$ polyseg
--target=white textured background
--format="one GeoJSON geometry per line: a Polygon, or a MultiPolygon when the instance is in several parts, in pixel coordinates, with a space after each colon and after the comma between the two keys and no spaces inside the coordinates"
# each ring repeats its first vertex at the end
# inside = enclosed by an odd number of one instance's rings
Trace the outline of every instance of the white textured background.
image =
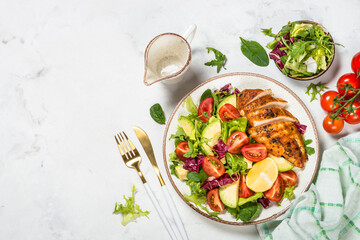
{"type": "MultiPolygon", "coordinates": [[[[310,103],[308,96],[304,94],[309,82],[299,82],[288,79],[279,72],[272,61],[267,68],[256,67],[241,54],[239,36],[260,42],[263,46],[272,39],[261,34],[259,29],[272,27],[275,32],[289,21],[305,19],[322,23],[331,33],[336,42],[343,44],[345,48],[337,47],[335,60],[330,70],[314,82],[324,81],[333,89],[340,75],[351,71],[350,62],[353,55],[360,50],[360,1],[236,1],[125,1],[121,0],[85,1],[52,1],[0,0],[0,219],[0,239],[167,239],[167,233],[146,194],[135,171],[124,167],[112,135],[124,129],[140,148],[131,129],[132,125],[139,125],[147,131],[152,141],[160,168],[167,181],[162,161],[161,147],[164,127],[153,122],[149,115],[149,107],[159,101],[168,117],[181,97],[198,84],[215,75],[217,70],[203,65],[214,56],[206,52],[205,47],[211,46],[223,52],[228,58],[226,69],[220,73],[241,72],[254,72],[271,77],[285,84],[301,97],[312,113],[318,126],[321,149],[332,145],[339,136],[329,136],[322,128],[322,120],[325,116],[317,101],[310,103]],[[165,32],[182,33],[192,22],[198,25],[198,31],[192,43],[193,55],[190,69],[182,83],[174,86],[167,86],[160,83],[147,87],[142,82],[144,65],[143,56],[146,45],[155,35],[165,32]],[[145,209],[151,210],[150,219],[142,218],[124,228],[120,223],[121,217],[112,214],[115,201],[120,201],[123,194],[129,195],[133,182],[138,187],[137,202],[145,209]]],[[[171,190],[191,239],[258,239],[255,227],[234,227],[211,222],[193,211],[171,190]]],[[[145,157],[141,167],[157,196],[161,198],[160,187],[149,162],[145,157]]],[[[358,130],[358,126],[346,127],[344,134],[358,130]]]]}

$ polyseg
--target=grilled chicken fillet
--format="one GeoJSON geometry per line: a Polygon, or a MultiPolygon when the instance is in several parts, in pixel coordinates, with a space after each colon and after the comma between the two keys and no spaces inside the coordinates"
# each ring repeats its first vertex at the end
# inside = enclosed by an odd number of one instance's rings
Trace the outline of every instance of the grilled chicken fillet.
{"type": "Polygon", "coordinates": [[[267,95],[257,99],[246,105],[241,109],[239,107],[240,114],[243,116],[250,112],[258,109],[275,108],[282,108],[286,106],[287,103],[288,102],[280,98],[275,98],[270,95],[267,95]]]}
{"type": "Polygon", "coordinates": [[[264,90],[260,89],[244,89],[244,90],[240,92],[237,96],[237,106],[240,112],[245,105],[246,105],[262,97],[269,95],[273,95],[272,91],[269,89],[264,90]]]}
{"type": "Polygon", "coordinates": [[[283,122],[281,121],[288,122],[298,122],[298,119],[294,117],[291,113],[284,109],[280,108],[267,108],[265,109],[260,109],[253,111],[249,112],[245,115],[249,122],[251,126],[255,127],[273,123],[278,122],[283,122]]]}
{"type": "Polygon", "coordinates": [[[257,127],[253,127],[248,130],[250,135],[256,142],[265,144],[266,147],[270,153],[277,157],[282,157],[292,163],[297,167],[304,168],[304,163],[308,160],[303,141],[301,136],[297,128],[294,123],[290,122],[278,122],[269,124],[257,127]]]}

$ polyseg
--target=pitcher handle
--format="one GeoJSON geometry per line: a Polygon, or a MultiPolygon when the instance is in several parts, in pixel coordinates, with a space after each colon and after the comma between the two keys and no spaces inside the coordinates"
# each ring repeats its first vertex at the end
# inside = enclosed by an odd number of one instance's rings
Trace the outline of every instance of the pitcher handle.
{"type": "Polygon", "coordinates": [[[196,32],[197,26],[194,24],[192,24],[192,25],[188,27],[188,28],[183,35],[183,36],[187,41],[190,44],[193,39],[196,32]]]}

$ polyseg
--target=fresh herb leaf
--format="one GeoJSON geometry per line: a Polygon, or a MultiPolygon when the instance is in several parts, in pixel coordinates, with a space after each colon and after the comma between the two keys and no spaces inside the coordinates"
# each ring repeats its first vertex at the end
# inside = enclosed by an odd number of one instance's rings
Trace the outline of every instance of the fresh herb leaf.
{"type": "Polygon", "coordinates": [[[205,99],[209,98],[213,98],[213,95],[211,90],[209,89],[208,89],[204,91],[200,98],[200,102],[201,102],[205,99]]]}
{"type": "Polygon", "coordinates": [[[159,103],[155,104],[150,108],[150,114],[154,121],[160,124],[165,124],[165,116],[162,108],[159,103]]]}
{"type": "Polygon", "coordinates": [[[311,96],[310,102],[314,101],[312,100],[317,100],[317,96],[318,94],[320,98],[321,96],[321,92],[325,91],[325,90],[327,87],[327,85],[322,83],[323,82],[316,83],[318,84],[311,83],[307,88],[306,94],[309,96],[311,96]]]}
{"type": "Polygon", "coordinates": [[[272,28],[268,28],[270,29],[262,29],[262,31],[261,32],[266,35],[272,37],[276,37],[276,33],[275,35],[272,31],[272,28]]]}
{"type": "Polygon", "coordinates": [[[115,208],[113,212],[113,214],[122,214],[122,225],[124,226],[130,222],[130,221],[134,221],[137,218],[142,216],[146,216],[148,218],[149,211],[145,211],[141,210],[139,205],[135,204],[135,193],[137,190],[133,184],[132,192],[132,196],[127,198],[126,196],[123,196],[126,202],[125,204],[121,204],[115,203],[115,208]]]}
{"type": "Polygon", "coordinates": [[[188,180],[189,180],[200,183],[204,182],[205,179],[209,177],[208,176],[204,171],[202,168],[198,173],[190,171],[189,172],[187,175],[188,180]]]}
{"type": "Polygon", "coordinates": [[[305,137],[302,135],[301,134],[304,143],[306,154],[310,156],[311,154],[312,156],[315,152],[315,150],[313,147],[307,146],[310,145],[313,141],[310,139],[305,140],[305,137]]]}
{"type": "Polygon", "coordinates": [[[226,56],[219,51],[213,48],[207,47],[208,53],[210,53],[210,51],[213,51],[215,55],[215,60],[210,61],[205,63],[206,66],[217,66],[217,73],[219,73],[222,67],[223,68],[226,70],[226,68],[224,66],[226,62],[226,56]]]}
{"type": "Polygon", "coordinates": [[[249,41],[244,39],[240,37],[241,41],[241,50],[244,55],[252,62],[257,65],[260,66],[264,67],[269,65],[269,58],[265,50],[258,42],[254,41],[249,41]]]}
{"type": "Polygon", "coordinates": [[[183,141],[187,141],[187,138],[185,133],[183,129],[184,128],[178,127],[178,129],[176,133],[177,134],[171,134],[170,138],[169,139],[169,140],[174,139],[175,139],[175,146],[176,148],[178,144],[183,141]]]}
{"type": "Polygon", "coordinates": [[[249,202],[239,207],[239,211],[238,216],[243,222],[247,222],[254,218],[258,217],[260,215],[261,209],[262,208],[260,203],[256,202],[249,202]]]}

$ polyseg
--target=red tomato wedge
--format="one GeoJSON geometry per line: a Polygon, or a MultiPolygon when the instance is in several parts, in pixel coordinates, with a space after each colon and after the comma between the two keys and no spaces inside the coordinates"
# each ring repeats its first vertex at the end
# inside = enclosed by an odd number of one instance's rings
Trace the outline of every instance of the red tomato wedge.
{"type": "Polygon", "coordinates": [[[186,160],[186,159],[183,155],[190,151],[188,144],[188,142],[187,141],[183,141],[179,143],[176,148],[175,151],[176,154],[179,159],[185,162],[186,160]]]}
{"type": "Polygon", "coordinates": [[[221,200],[219,196],[219,190],[220,189],[217,188],[213,189],[207,193],[207,202],[210,207],[213,211],[220,212],[224,210],[225,208],[225,207],[221,200]]]}
{"type": "Polygon", "coordinates": [[[289,171],[279,173],[279,175],[282,179],[284,182],[285,187],[287,187],[295,185],[297,180],[297,175],[293,170],[289,170],[289,171]]]}
{"type": "Polygon", "coordinates": [[[247,187],[246,182],[246,175],[241,175],[240,179],[239,196],[239,197],[246,198],[251,196],[255,193],[252,190],[247,187]]]}
{"type": "Polygon", "coordinates": [[[284,183],[281,177],[279,176],[278,176],[272,187],[272,188],[265,192],[264,191],[264,196],[268,199],[274,202],[278,202],[282,199],[284,192],[284,183]]]}
{"type": "Polygon", "coordinates": [[[226,145],[229,147],[228,152],[232,154],[237,154],[241,153],[241,147],[249,143],[250,140],[246,134],[246,133],[239,131],[235,131],[237,132],[232,133],[227,140],[226,145]]]}
{"type": "Polygon", "coordinates": [[[225,168],[223,164],[220,160],[213,156],[208,156],[204,158],[202,162],[202,167],[205,172],[208,176],[212,176],[216,178],[216,179],[223,175],[225,172],[225,168]]]}
{"type": "Polygon", "coordinates": [[[253,143],[255,144],[250,144],[246,145],[241,148],[241,152],[246,159],[253,162],[257,162],[262,160],[266,158],[267,156],[267,150],[265,145],[260,143],[253,143]]]}
{"type": "Polygon", "coordinates": [[[219,111],[219,115],[222,121],[227,121],[239,118],[241,117],[239,111],[232,105],[230,104],[226,104],[222,106],[219,111]]]}
{"type": "Polygon", "coordinates": [[[200,103],[198,109],[198,113],[199,119],[206,123],[211,116],[212,116],[211,113],[213,109],[213,106],[214,102],[213,98],[206,98],[200,103]],[[205,112],[207,113],[206,115],[204,114],[205,112]]]}

